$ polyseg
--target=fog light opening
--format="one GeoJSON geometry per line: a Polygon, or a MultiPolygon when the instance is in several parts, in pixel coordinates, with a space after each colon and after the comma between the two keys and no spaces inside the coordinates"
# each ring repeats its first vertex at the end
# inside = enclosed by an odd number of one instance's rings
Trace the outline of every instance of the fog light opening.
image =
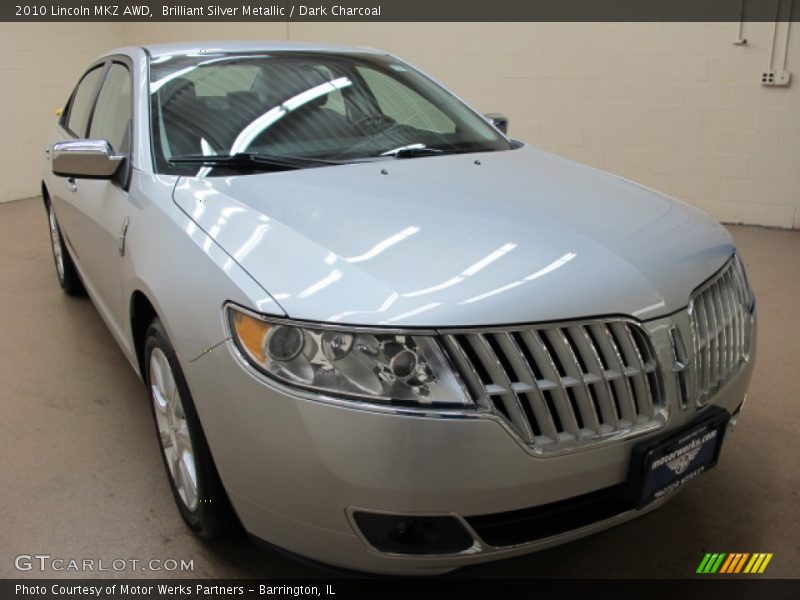
{"type": "Polygon", "coordinates": [[[423,521],[411,518],[400,522],[391,529],[388,536],[397,543],[411,547],[414,546],[421,546],[435,540],[437,534],[436,525],[428,521],[423,521]]]}
{"type": "Polygon", "coordinates": [[[356,525],[369,544],[379,551],[396,554],[424,555],[437,554],[452,554],[462,552],[472,547],[474,541],[458,519],[450,516],[418,516],[371,513],[359,511],[353,515],[356,525]]]}

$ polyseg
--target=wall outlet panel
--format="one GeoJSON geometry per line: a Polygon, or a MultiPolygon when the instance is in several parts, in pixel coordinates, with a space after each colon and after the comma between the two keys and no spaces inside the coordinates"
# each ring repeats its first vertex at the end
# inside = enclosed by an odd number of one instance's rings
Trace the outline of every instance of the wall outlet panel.
{"type": "Polygon", "coordinates": [[[787,71],[776,71],[766,71],[762,73],[761,80],[761,84],[765,86],[789,86],[791,79],[791,73],[787,71]]]}

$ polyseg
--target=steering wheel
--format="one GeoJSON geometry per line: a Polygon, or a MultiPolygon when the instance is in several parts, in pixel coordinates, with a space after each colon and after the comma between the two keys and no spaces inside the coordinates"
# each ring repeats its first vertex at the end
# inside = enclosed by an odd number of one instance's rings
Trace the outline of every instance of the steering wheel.
{"type": "Polygon", "coordinates": [[[353,126],[360,130],[374,131],[380,129],[387,128],[397,123],[393,118],[381,113],[373,113],[371,114],[367,114],[351,122],[353,126]]]}

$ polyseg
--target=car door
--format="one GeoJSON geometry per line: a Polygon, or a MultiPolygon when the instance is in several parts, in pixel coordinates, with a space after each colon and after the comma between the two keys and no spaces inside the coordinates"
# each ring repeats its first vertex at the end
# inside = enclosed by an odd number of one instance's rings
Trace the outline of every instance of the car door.
{"type": "MultiPolygon", "coordinates": [[[[102,61],[92,67],[82,76],[69,99],[65,112],[49,141],[51,143],[73,139],[86,138],[89,121],[97,94],[107,67],[106,62],[102,61]]],[[[47,180],[48,192],[64,239],[74,255],[83,278],[90,281],[92,277],[78,250],[78,231],[82,226],[81,222],[82,218],[75,199],[78,188],[74,178],[49,176],[47,180]]],[[[45,151],[49,160],[50,144],[45,151]]]]}
{"type": "Polygon", "coordinates": [[[127,157],[113,179],[74,179],[66,181],[69,191],[65,201],[72,216],[69,223],[70,241],[78,255],[87,285],[101,313],[118,339],[124,339],[123,332],[127,309],[122,292],[121,262],[125,251],[124,244],[128,221],[129,209],[127,188],[130,172],[133,93],[131,71],[122,61],[111,61],[105,67],[99,89],[85,128],[85,138],[107,140],[115,154],[127,157]]]}

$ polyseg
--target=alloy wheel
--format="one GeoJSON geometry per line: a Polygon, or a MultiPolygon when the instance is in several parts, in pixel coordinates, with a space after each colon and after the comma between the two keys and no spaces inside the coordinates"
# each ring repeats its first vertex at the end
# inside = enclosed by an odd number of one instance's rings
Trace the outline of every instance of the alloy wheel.
{"type": "Polygon", "coordinates": [[[64,259],[60,233],[52,205],[48,210],[49,223],[52,247],[56,267],[59,279],[63,281],[65,273],[64,259]]]}
{"type": "Polygon", "coordinates": [[[165,457],[169,472],[179,496],[188,510],[194,511],[199,503],[195,454],[184,408],[172,369],[165,354],[159,347],[152,349],[150,360],[150,375],[151,391],[161,447],[165,457]]]}

